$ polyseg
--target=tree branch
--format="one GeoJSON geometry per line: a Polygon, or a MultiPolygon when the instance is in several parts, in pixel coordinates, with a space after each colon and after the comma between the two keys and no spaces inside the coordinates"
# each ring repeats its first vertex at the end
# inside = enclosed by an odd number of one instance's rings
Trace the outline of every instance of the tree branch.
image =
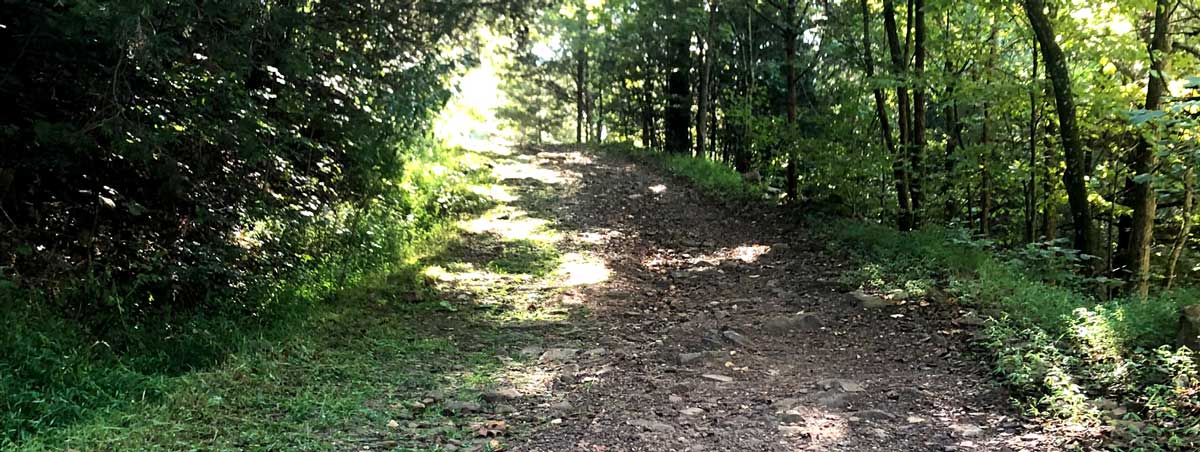
{"type": "Polygon", "coordinates": [[[789,31],[793,29],[791,27],[780,23],[774,19],[768,16],[758,9],[753,6],[748,0],[746,3],[747,8],[754,12],[757,15],[764,20],[768,22],[768,24],[782,31],[789,31]]]}

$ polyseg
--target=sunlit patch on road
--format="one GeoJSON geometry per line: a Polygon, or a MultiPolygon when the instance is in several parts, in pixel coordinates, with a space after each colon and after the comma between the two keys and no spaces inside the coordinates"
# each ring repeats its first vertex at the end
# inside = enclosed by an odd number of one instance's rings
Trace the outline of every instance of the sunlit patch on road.
{"type": "Polygon", "coordinates": [[[602,260],[579,253],[567,253],[562,258],[562,263],[556,271],[563,279],[561,285],[566,287],[601,283],[609,279],[611,272],[602,260]]]}
{"type": "Polygon", "coordinates": [[[561,172],[545,168],[532,163],[516,162],[505,163],[497,164],[493,170],[494,175],[501,181],[530,179],[542,183],[554,185],[570,182],[571,179],[567,177],[561,172]]]}
{"type": "Polygon", "coordinates": [[[548,222],[544,219],[529,217],[526,211],[503,206],[492,210],[477,218],[466,221],[462,224],[462,229],[470,233],[479,234],[491,233],[507,241],[522,240],[528,240],[546,243],[552,243],[561,239],[561,235],[547,227],[548,222]]]}

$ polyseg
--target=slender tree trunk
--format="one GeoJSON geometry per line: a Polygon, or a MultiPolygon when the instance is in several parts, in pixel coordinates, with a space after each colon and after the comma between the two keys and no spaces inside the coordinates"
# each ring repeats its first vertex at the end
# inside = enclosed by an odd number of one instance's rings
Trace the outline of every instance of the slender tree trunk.
{"type": "Polygon", "coordinates": [[[993,153],[991,149],[992,145],[990,133],[990,106],[985,102],[982,107],[983,111],[983,120],[981,128],[980,143],[983,150],[981,157],[980,168],[980,210],[979,217],[980,233],[985,237],[990,237],[991,214],[993,193],[992,188],[992,179],[990,169],[991,158],[993,153]]]}
{"type": "MultiPolygon", "coordinates": [[[[904,168],[902,163],[898,163],[902,158],[896,147],[893,136],[886,108],[886,98],[882,88],[877,86],[873,90],[876,114],[880,124],[881,137],[886,151],[893,157],[893,181],[897,195],[898,215],[898,229],[903,230],[911,229],[911,206],[904,168]]],[[[872,54],[870,40],[870,13],[866,0],[861,0],[860,4],[863,21],[863,33],[864,65],[868,81],[874,77],[874,58],[872,54]]]]}
{"type": "MultiPolygon", "coordinates": [[[[1135,185],[1133,193],[1133,220],[1129,248],[1136,293],[1144,301],[1148,295],[1150,275],[1150,261],[1154,222],[1157,204],[1157,199],[1153,186],[1152,178],[1146,177],[1139,182],[1135,176],[1135,185]]],[[[1166,90],[1166,82],[1163,78],[1163,74],[1169,67],[1169,58],[1171,50],[1171,41],[1168,34],[1171,10],[1175,2],[1171,0],[1157,0],[1154,21],[1154,29],[1149,49],[1151,68],[1147,88],[1145,106],[1145,110],[1156,110],[1160,108],[1163,95],[1166,90]]],[[[1143,137],[1138,143],[1133,160],[1133,173],[1139,176],[1152,174],[1157,163],[1154,146],[1143,137]]]]}
{"type": "Polygon", "coordinates": [[[915,46],[914,73],[915,77],[912,100],[913,104],[912,129],[910,148],[910,189],[914,214],[914,226],[920,225],[921,217],[921,211],[924,195],[922,188],[925,174],[923,163],[926,144],[926,97],[924,75],[926,60],[926,44],[927,36],[924,0],[914,0],[912,4],[915,30],[915,46]]]}
{"type": "MultiPolygon", "coordinates": [[[[796,12],[797,0],[788,0],[784,11],[785,19],[784,29],[782,31],[784,41],[785,55],[786,111],[787,123],[790,129],[795,129],[797,116],[796,61],[796,43],[797,35],[796,12]]],[[[797,157],[795,153],[794,144],[788,144],[792,148],[788,153],[787,162],[785,192],[787,201],[796,201],[798,188],[797,157]]]]}
{"type": "Polygon", "coordinates": [[[1024,241],[1029,244],[1035,241],[1036,218],[1037,214],[1036,205],[1037,143],[1038,107],[1039,97],[1038,92],[1040,88],[1038,82],[1038,47],[1035,39],[1032,45],[1032,68],[1030,98],[1029,151],[1028,158],[1029,175],[1026,186],[1025,201],[1025,218],[1024,241]]]}
{"type": "Polygon", "coordinates": [[[709,134],[708,117],[711,77],[711,70],[713,55],[712,48],[712,36],[715,32],[716,2],[711,2],[708,13],[706,30],[703,36],[702,66],[698,92],[696,123],[696,131],[697,141],[696,146],[697,154],[702,158],[707,158],[706,146],[709,134]]]}
{"type": "MultiPolygon", "coordinates": [[[[1130,245],[1134,242],[1132,240],[1133,218],[1131,212],[1122,212],[1111,223],[1116,225],[1118,237],[1113,255],[1113,263],[1110,267],[1116,271],[1112,272],[1115,278],[1119,278],[1129,281],[1133,280],[1130,245]]],[[[1134,204],[1134,194],[1136,184],[1133,180],[1134,174],[1126,174],[1123,190],[1116,195],[1122,205],[1130,206],[1134,204]]],[[[1133,165],[1132,160],[1122,162],[1126,169],[1131,169],[1133,165]]],[[[1133,158],[1132,154],[1128,157],[1133,158]]],[[[1123,172],[1130,173],[1130,171],[1123,172]]]]}
{"type": "Polygon", "coordinates": [[[1173,287],[1176,276],[1177,266],[1183,251],[1186,247],[1192,225],[1192,220],[1194,205],[1194,198],[1195,180],[1194,169],[1190,164],[1184,175],[1184,198],[1182,208],[1182,223],[1179,231],[1175,238],[1169,258],[1167,272],[1166,288],[1169,290],[1173,287]]]}
{"type": "Polygon", "coordinates": [[[1045,240],[1053,240],[1057,238],[1057,216],[1054,194],[1055,190],[1056,170],[1058,166],[1058,160],[1056,157],[1054,148],[1048,145],[1043,147],[1042,167],[1046,169],[1046,174],[1043,180],[1043,188],[1042,192],[1043,200],[1042,213],[1043,217],[1042,230],[1042,235],[1045,240]]]}
{"type": "Polygon", "coordinates": [[[954,220],[957,215],[958,209],[956,197],[951,194],[954,187],[954,176],[956,169],[956,151],[961,144],[959,140],[959,125],[957,110],[957,101],[953,99],[955,92],[954,82],[950,81],[946,89],[946,98],[950,99],[943,107],[943,114],[946,124],[946,143],[944,153],[941,193],[945,203],[944,208],[944,215],[947,222],[954,220]]]}
{"type": "MultiPolygon", "coordinates": [[[[1114,224],[1118,224],[1116,216],[1116,202],[1109,203],[1108,216],[1104,230],[1106,234],[1105,245],[1106,270],[1109,275],[1114,275],[1116,252],[1125,252],[1129,251],[1120,243],[1128,243],[1129,239],[1128,233],[1128,227],[1132,220],[1131,216],[1125,215],[1121,218],[1126,221],[1126,229],[1122,229],[1117,232],[1127,232],[1117,242],[1113,241],[1114,224]]],[[[1118,182],[1123,173],[1117,165],[1117,156],[1111,154],[1108,159],[1108,166],[1117,169],[1112,172],[1112,179],[1108,182],[1111,189],[1107,199],[1119,199],[1118,182]]],[[[1115,291],[1114,288],[1105,288],[1105,299],[1110,299],[1115,291]]],[[[1132,184],[1131,178],[1126,175],[1126,184],[1132,184]]]]}
{"type": "Polygon", "coordinates": [[[690,67],[688,59],[690,42],[687,35],[671,37],[670,48],[672,65],[669,69],[666,88],[668,105],[665,114],[665,126],[667,152],[674,153],[688,153],[692,149],[690,136],[691,106],[691,98],[689,76],[690,67]]]}
{"type": "Polygon", "coordinates": [[[746,115],[742,120],[742,127],[740,151],[735,159],[735,169],[743,173],[751,170],[752,162],[751,148],[752,142],[752,131],[750,118],[753,114],[753,94],[756,87],[754,69],[755,57],[754,52],[755,46],[753,33],[754,27],[753,14],[746,14],[747,30],[744,55],[747,75],[745,85],[746,89],[744,101],[746,106],[746,115]]]}
{"type": "Polygon", "coordinates": [[[584,129],[586,122],[585,117],[586,105],[585,92],[587,55],[584,49],[580,48],[575,51],[576,68],[575,73],[575,97],[577,111],[576,114],[576,144],[582,144],[584,139],[584,129]]]}
{"type": "Polygon", "coordinates": [[[1076,118],[1076,110],[1069,70],[1065,55],[1056,40],[1052,24],[1045,14],[1043,0],[1022,0],[1024,7],[1032,28],[1042,48],[1043,61],[1054,88],[1056,111],[1059,121],[1059,129],[1064,153],[1065,169],[1063,179],[1070,207],[1074,232],[1074,247],[1084,253],[1093,254],[1095,243],[1091,222],[1092,216],[1088,198],[1086,179],[1089,172],[1087,159],[1080,139],[1076,118]]]}
{"type": "Polygon", "coordinates": [[[709,143],[708,148],[715,158],[718,148],[718,136],[717,129],[719,125],[718,121],[717,112],[719,96],[719,88],[720,84],[718,78],[713,77],[708,81],[710,94],[708,105],[709,116],[708,120],[709,124],[709,143]]]}
{"type": "Polygon", "coordinates": [[[647,74],[645,80],[643,81],[641,119],[642,128],[641,133],[641,142],[643,147],[648,149],[653,147],[654,122],[654,115],[652,99],[653,87],[653,76],[647,74]]]}
{"type": "MultiPolygon", "coordinates": [[[[956,86],[955,77],[951,76],[947,82],[944,97],[942,114],[945,124],[946,145],[944,150],[943,171],[941,178],[940,194],[944,200],[944,217],[947,222],[953,221],[957,215],[958,207],[956,203],[956,197],[951,195],[956,167],[956,158],[955,153],[961,145],[961,126],[958,119],[957,102],[955,98],[956,86]]],[[[947,12],[944,28],[946,39],[952,39],[949,12],[947,12]]],[[[946,57],[943,64],[944,73],[948,75],[953,72],[952,60],[946,57]]]]}
{"type": "Polygon", "coordinates": [[[971,204],[974,197],[974,193],[973,186],[970,179],[967,177],[965,190],[966,194],[965,198],[967,205],[967,211],[965,216],[967,219],[968,230],[974,230],[976,226],[976,216],[971,213],[971,204]]]}
{"type": "MultiPolygon", "coordinates": [[[[915,224],[915,215],[911,201],[910,181],[907,166],[909,136],[910,127],[908,114],[909,110],[908,90],[902,84],[897,90],[899,113],[899,123],[900,139],[899,148],[893,154],[893,174],[897,179],[896,183],[899,208],[898,219],[898,229],[903,230],[911,230],[915,224]]],[[[894,0],[883,0],[885,32],[891,57],[893,74],[902,79],[905,71],[905,57],[901,48],[895,16],[894,0]]]]}
{"type": "MultiPolygon", "coordinates": [[[[981,176],[980,187],[980,216],[979,221],[981,234],[985,237],[991,236],[991,213],[993,202],[993,183],[991,171],[991,166],[995,152],[991,137],[991,103],[985,100],[982,105],[983,120],[981,127],[980,143],[983,150],[980,161],[981,176]]],[[[997,39],[998,31],[997,24],[993,21],[988,39],[989,45],[989,53],[983,76],[985,87],[990,87],[993,72],[997,63],[998,43],[997,39]]]]}
{"type": "MultiPolygon", "coordinates": [[[[594,97],[596,105],[593,111],[595,121],[594,139],[596,144],[603,144],[604,128],[604,103],[603,90],[599,88],[596,92],[594,97]]],[[[603,85],[603,79],[599,82],[603,85]]]]}

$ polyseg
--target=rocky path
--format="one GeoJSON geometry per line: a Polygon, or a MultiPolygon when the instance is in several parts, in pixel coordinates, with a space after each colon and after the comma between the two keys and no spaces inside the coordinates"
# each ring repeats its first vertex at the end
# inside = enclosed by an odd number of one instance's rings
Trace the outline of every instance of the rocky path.
{"type": "Polygon", "coordinates": [[[562,247],[596,255],[607,270],[605,279],[563,290],[559,302],[579,313],[567,325],[545,330],[543,344],[523,346],[530,362],[483,397],[514,419],[505,448],[518,451],[950,451],[1053,450],[1054,443],[1008,409],[1007,397],[992,385],[981,366],[962,356],[971,333],[958,307],[936,301],[914,300],[876,307],[871,298],[850,296],[837,280],[848,264],[829,255],[824,244],[775,211],[726,205],[625,157],[560,148],[525,151],[519,160],[536,168],[537,175],[557,175],[546,196],[524,207],[550,221],[566,235],[562,247]]]}

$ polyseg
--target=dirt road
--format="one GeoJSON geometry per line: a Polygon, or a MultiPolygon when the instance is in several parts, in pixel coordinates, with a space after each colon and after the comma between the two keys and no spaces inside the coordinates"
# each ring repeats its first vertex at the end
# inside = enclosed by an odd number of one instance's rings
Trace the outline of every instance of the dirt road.
{"type": "Polygon", "coordinates": [[[568,327],[548,330],[542,344],[521,349],[531,362],[484,398],[503,406],[515,428],[505,447],[518,451],[777,451],[816,450],[851,451],[1054,450],[1053,441],[1009,410],[1007,399],[986,376],[984,366],[963,356],[971,330],[952,321],[963,311],[951,304],[910,300],[904,304],[869,308],[838,281],[849,264],[830,253],[827,246],[773,208],[730,205],[690,189],[685,182],[622,156],[559,148],[528,150],[513,159],[524,170],[500,174],[505,183],[542,196],[524,196],[514,204],[550,221],[564,236],[560,247],[593,255],[602,263],[604,276],[561,292],[561,303],[575,313],[568,327]]]}

